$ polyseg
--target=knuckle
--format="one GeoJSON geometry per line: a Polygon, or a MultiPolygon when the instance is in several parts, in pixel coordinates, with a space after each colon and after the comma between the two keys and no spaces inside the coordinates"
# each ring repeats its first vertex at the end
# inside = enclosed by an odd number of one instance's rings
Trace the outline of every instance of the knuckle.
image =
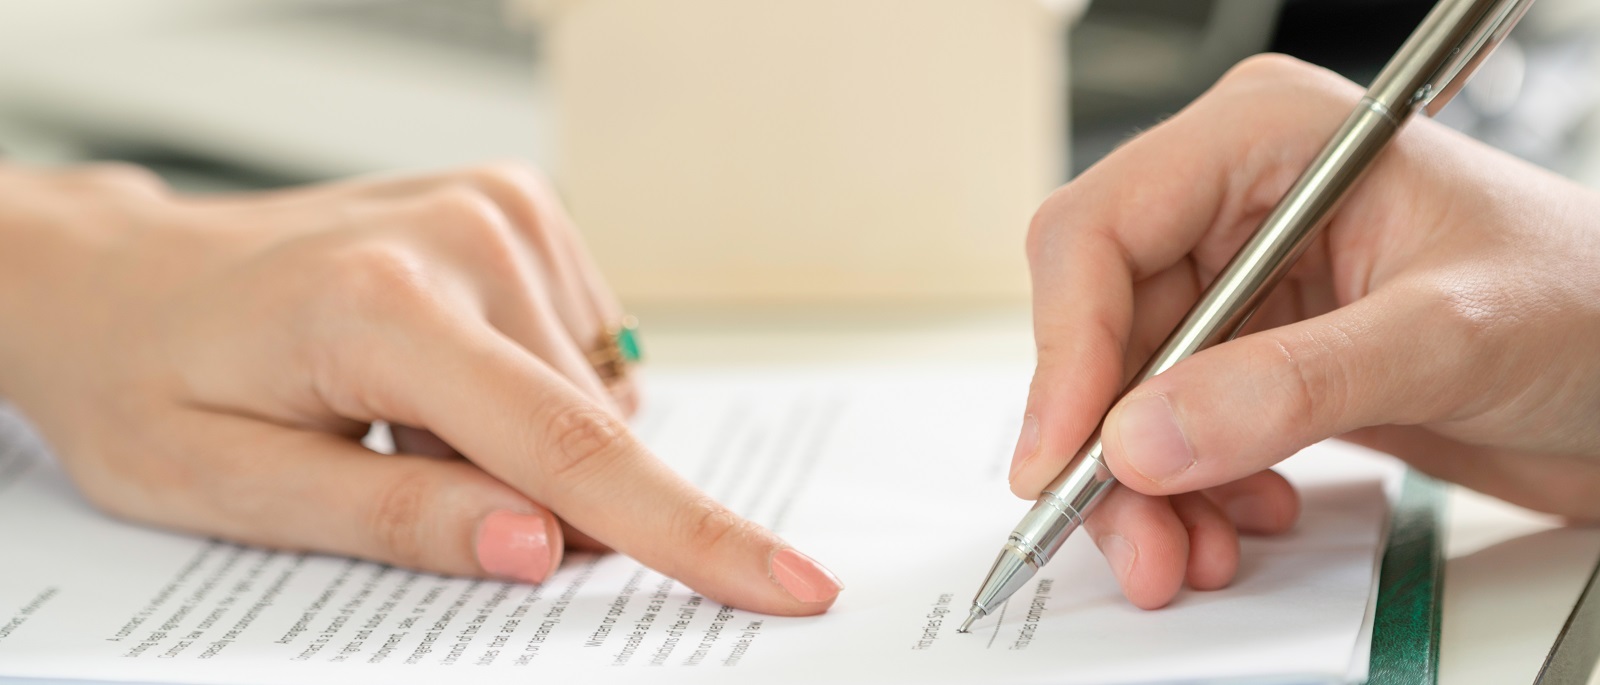
{"type": "MultiPolygon", "coordinates": [[[[1270,208],[1283,194],[1326,139],[1306,133],[1324,125],[1335,126],[1359,97],[1359,87],[1333,72],[1286,55],[1268,53],[1244,58],[1226,71],[1212,87],[1159,128],[1169,131],[1181,130],[1190,143],[1194,135],[1206,136],[1227,159],[1227,173],[1218,178],[1219,188],[1243,201],[1232,211],[1249,211],[1270,208]]],[[[1220,218],[1220,225],[1229,226],[1240,222],[1220,218]]]]}
{"type": "Polygon", "coordinates": [[[724,506],[709,497],[703,496],[681,509],[676,528],[689,550],[705,551],[713,549],[738,539],[752,530],[753,524],[740,517],[724,506]]]}
{"type": "Polygon", "coordinates": [[[1070,212],[1065,209],[1073,203],[1076,196],[1075,185],[1070,183],[1058,188],[1049,195],[1030,220],[1025,241],[1025,251],[1031,265],[1036,272],[1042,265],[1059,260],[1056,247],[1063,232],[1070,230],[1070,224],[1061,220],[1061,216],[1070,216],[1070,212]]]}
{"type": "Polygon", "coordinates": [[[369,526],[378,549],[395,563],[410,567],[420,566],[427,553],[423,532],[427,502],[432,480],[424,473],[412,469],[383,486],[371,510],[369,526]]]}
{"type": "Polygon", "coordinates": [[[110,189],[147,194],[162,193],[167,187],[165,181],[158,175],[146,168],[132,164],[117,162],[98,162],[86,165],[75,170],[72,175],[76,179],[86,184],[110,189]]]}
{"type": "Polygon", "coordinates": [[[489,194],[474,186],[462,186],[443,193],[434,201],[432,220],[465,243],[466,249],[476,266],[502,278],[517,278],[521,272],[523,246],[508,216],[489,194]]]}
{"type": "Polygon", "coordinates": [[[1446,398],[1476,398],[1463,404],[1448,402],[1445,409],[1451,413],[1484,409],[1493,402],[1490,398],[1504,394],[1494,391],[1518,385],[1506,352],[1507,346],[1500,340],[1521,328],[1519,310],[1504,301],[1509,296],[1492,288],[1455,284],[1432,289],[1417,301],[1425,309],[1418,318],[1420,329],[1430,331],[1426,356],[1419,356],[1410,375],[1438,387],[1435,397],[1442,401],[1446,398]],[[1472,373],[1461,373],[1470,365],[1472,373]]]}
{"type": "Polygon", "coordinates": [[[1283,427],[1309,427],[1329,402],[1332,394],[1328,375],[1319,372],[1320,367],[1310,360],[1314,353],[1302,340],[1273,336],[1263,352],[1262,366],[1267,367],[1273,394],[1268,398],[1268,406],[1272,407],[1283,427]]]}
{"type": "Polygon", "coordinates": [[[1048,247],[1054,225],[1047,210],[1049,209],[1049,199],[1045,205],[1041,207],[1030,220],[1025,239],[1025,252],[1031,265],[1035,265],[1044,260],[1048,247]]]}
{"type": "Polygon", "coordinates": [[[1224,84],[1246,83],[1250,84],[1269,83],[1298,80],[1318,71],[1315,67],[1294,57],[1279,53],[1262,53],[1247,57],[1228,69],[1218,81],[1224,84]]]}
{"type": "Polygon", "coordinates": [[[466,174],[469,183],[497,201],[502,208],[510,226],[518,230],[533,248],[551,254],[557,253],[561,242],[569,239],[570,228],[565,222],[548,220],[550,209],[558,205],[559,201],[551,183],[537,168],[522,162],[500,162],[477,167],[466,174]]]}
{"type": "Polygon", "coordinates": [[[544,466],[548,476],[558,481],[584,477],[590,474],[604,471],[623,457],[626,446],[626,429],[618,420],[598,407],[583,405],[556,411],[546,425],[546,439],[552,448],[546,455],[544,466]]]}
{"type": "Polygon", "coordinates": [[[474,184],[489,191],[500,190],[519,193],[544,193],[550,186],[549,181],[538,168],[525,162],[514,160],[507,160],[488,163],[471,168],[464,173],[464,177],[474,184]]]}
{"type": "Polygon", "coordinates": [[[382,313],[397,307],[411,309],[430,298],[431,282],[423,257],[402,243],[390,241],[369,241],[336,253],[333,266],[334,281],[340,285],[331,294],[343,303],[341,310],[347,313],[371,312],[375,308],[382,313]]]}
{"type": "Polygon", "coordinates": [[[1470,287],[1445,287],[1425,301],[1433,304],[1429,317],[1433,321],[1430,330],[1436,330],[1450,346],[1450,350],[1460,358],[1480,356],[1489,346],[1489,342],[1501,326],[1507,324],[1507,316],[1492,293],[1470,287]]]}
{"type": "MultiPolygon", "coordinates": [[[[1287,55],[1272,53],[1263,53],[1243,59],[1218,78],[1216,90],[1238,94],[1248,97],[1280,99],[1293,98],[1318,108],[1336,112],[1340,107],[1327,108],[1323,105],[1337,103],[1346,107],[1351,101],[1351,94],[1359,91],[1358,87],[1334,72],[1287,55]]],[[[1304,122],[1296,121],[1302,127],[1304,122]]]]}
{"type": "Polygon", "coordinates": [[[472,184],[460,184],[441,190],[430,197],[427,204],[430,220],[453,231],[465,232],[471,236],[490,235],[497,225],[506,222],[503,213],[489,194],[472,184]]]}
{"type": "Polygon", "coordinates": [[[395,342],[413,339],[420,333],[437,333],[443,324],[459,314],[447,301],[452,292],[436,283],[430,262],[412,246],[389,237],[353,241],[315,252],[303,260],[309,274],[295,295],[305,300],[305,313],[297,316],[300,333],[290,341],[290,354],[306,368],[307,378],[317,395],[348,416],[366,416],[373,410],[369,402],[385,393],[378,389],[393,381],[387,369],[405,357],[404,348],[395,342]]]}

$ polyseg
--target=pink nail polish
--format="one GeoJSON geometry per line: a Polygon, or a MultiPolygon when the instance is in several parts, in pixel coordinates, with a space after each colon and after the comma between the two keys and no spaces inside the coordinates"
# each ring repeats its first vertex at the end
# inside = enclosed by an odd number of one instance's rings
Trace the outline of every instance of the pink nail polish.
{"type": "Polygon", "coordinates": [[[1014,480],[1018,472],[1038,451],[1040,440],[1040,434],[1039,421],[1035,415],[1030,414],[1025,417],[1013,454],[1008,479],[1014,480]]]}
{"type": "Polygon", "coordinates": [[[784,548],[773,554],[769,563],[771,576],[794,598],[803,603],[816,603],[830,601],[842,590],[843,585],[834,574],[810,558],[791,548],[784,548]]]}
{"type": "Polygon", "coordinates": [[[551,570],[550,538],[546,520],[539,516],[501,510],[489,514],[480,525],[477,538],[476,555],[481,566],[489,575],[531,583],[543,582],[551,570]]]}

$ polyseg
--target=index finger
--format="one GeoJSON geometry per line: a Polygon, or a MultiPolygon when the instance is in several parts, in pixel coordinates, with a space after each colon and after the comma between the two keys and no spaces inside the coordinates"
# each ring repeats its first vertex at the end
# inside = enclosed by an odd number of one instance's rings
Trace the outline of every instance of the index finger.
{"type": "Polygon", "coordinates": [[[486,324],[456,321],[437,328],[441,337],[420,349],[393,348],[412,357],[406,361],[407,374],[380,375],[385,361],[367,370],[377,371],[390,409],[431,430],[490,473],[556,513],[568,523],[608,545],[722,603],[771,614],[806,615],[825,612],[843,587],[830,571],[792,548],[770,531],[740,517],[707,496],[647,451],[620,419],[571,385],[564,377],[486,324]]]}
{"type": "Polygon", "coordinates": [[[1211,276],[1196,263],[1219,263],[1241,244],[1260,216],[1282,194],[1328,133],[1334,130],[1349,107],[1329,105],[1357,97],[1352,85],[1325,71],[1281,56],[1248,59],[1183,112],[1123,146],[1047,199],[1032,223],[1028,242],[1038,360],[1010,477],[1014,493],[1033,499],[1079,450],[1140,362],[1128,356],[1160,343],[1211,276]]]}

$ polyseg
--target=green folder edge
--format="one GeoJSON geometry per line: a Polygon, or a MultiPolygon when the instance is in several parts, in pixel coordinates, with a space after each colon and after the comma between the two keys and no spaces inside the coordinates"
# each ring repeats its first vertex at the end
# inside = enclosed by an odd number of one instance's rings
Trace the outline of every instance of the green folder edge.
{"type": "Polygon", "coordinates": [[[1387,543],[1380,567],[1378,595],[1373,628],[1368,685],[1436,685],[1438,677],[1444,563],[1442,527],[1446,490],[1442,484],[1413,470],[1407,470],[1393,511],[1387,543]]]}

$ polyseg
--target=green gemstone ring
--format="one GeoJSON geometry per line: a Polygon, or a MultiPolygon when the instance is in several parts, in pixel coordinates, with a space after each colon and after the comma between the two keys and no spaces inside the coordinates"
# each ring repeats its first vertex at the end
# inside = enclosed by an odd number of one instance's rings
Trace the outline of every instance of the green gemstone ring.
{"type": "Polygon", "coordinates": [[[594,365],[597,375],[608,384],[627,376],[629,366],[642,360],[642,350],[638,333],[639,325],[636,317],[628,315],[608,327],[601,335],[596,349],[589,353],[589,361],[594,365]]]}
{"type": "Polygon", "coordinates": [[[609,332],[611,335],[623,361],[630,363],[636,363],[642,360],[642,354],[639,340],[638,327],[638,320],[632,316],[626,316],[609,332]]]}

